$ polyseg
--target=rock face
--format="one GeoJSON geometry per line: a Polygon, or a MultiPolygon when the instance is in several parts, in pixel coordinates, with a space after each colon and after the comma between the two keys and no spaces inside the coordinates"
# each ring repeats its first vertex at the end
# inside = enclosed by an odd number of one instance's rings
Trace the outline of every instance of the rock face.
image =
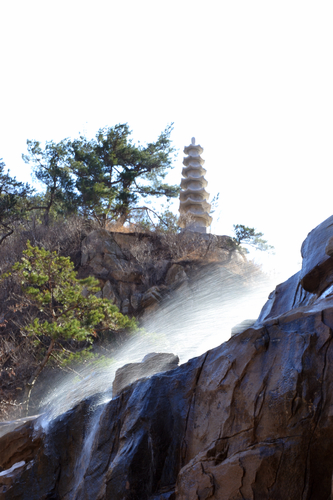
{"type": "Polygon", "coordinates": [[[169,234],[163,235],[139,233],[128,233],[110,232],[103,229],[92,231],[83,241],[81,249],[81,266],[79,270],[79,277],[85,277],[92,274],[99,279],[102,290],[101,295],[115,303],[124,314],[134,315],[138,318],[151,313],[156,310],[164,298],[168,298],[169,294],[187,282],[197,278],[201,265],[213,264],[221,266],[236,276],[242,273],[241,269],[244,264],[244,257],[233,247],[231,238],[224,236],[219,236],[196,233],[169,234]]]}
{"type": "Polygon", "coordinates": [[[303,259],[301,275],[301,283],[303,288],[307,291],[313,293],[321,293],[326,287],[328,282],[332,282],[333,272],[332,260],[329,255],[330,251],[329,241],[333,236],[333,215],[311,231],[302,246],[301,251],[303,259]]]}
{"type": "MultiPolygon", "coordinates": [[[[315,244],[314,251],[323,258],[313,260],[316,266],[324,265],[312,293],[302,287],[302,280],[312,272],[307,263],[311,260],[311,232],[307,243],[304,269],[273,292],[255,324],[220,346],[172,370],[139,380],[122,389],[112,401],[101,403],[99,396],[85,401],[43,427],[41,417],[37,418],[33,433],[31,420],[0,438],[0,499],[9,500],[57,499],[132,500],[329,500],[332,494],[333,454],[333,281],[330,277],[330,262],[315,244]]],[[[324,224],[320,230],[327,231],[329,240],[330,224],[324,224]]],[[[322,246],[326,248],[327,241],[322,233],[322,246]]]]}
{"type": "Polygon", "coordinates": [[[277,286],[275,290],[271,293],[267,302],[263,308],[257,321],[256,326],[271,318],[278,317],[291,310],[304,306],[310,305],[325,297],[330,295],[331,289],[333,290],[333,259],[330,255],[331,249],[331,241],[333,238],[333,215],[310,232],[302,245],[301,252],[303,258],[301,271],[295,274],[285,282],[277,286]]]}

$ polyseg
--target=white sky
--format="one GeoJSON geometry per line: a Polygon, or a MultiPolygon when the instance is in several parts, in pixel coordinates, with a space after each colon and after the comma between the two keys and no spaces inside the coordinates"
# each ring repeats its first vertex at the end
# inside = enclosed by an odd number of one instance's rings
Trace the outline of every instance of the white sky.
{"type": "Polygon", "coordinates": [[[77,137],[81,131],[91,138],[100,127],[128,122],[135,141],[153,141],[170,121],[175,123],[172,138],[180,152],[170,182],[180,182],[184,146],[189,144],[192,136],[204,147],[203,157],[206,161],[208,189],[212,196],[220,191],[220,220],[213,223],[212,232],[231,235],[233,223],[256,227],[276,249],[274,265],[283,270],[283,279],[297,271],[300,264],[300,246],[309,231],[333,213],[332,187],[333,77],[333,5],[332,1],[258,0],[205,0],[134,1],[18,0],[11,2],[3,0],[0,5],[0,155],[18,180],[31,181],[29,169],[20,158],[26,151],[26,139],[58,141],[66,137],[77,137]]]}

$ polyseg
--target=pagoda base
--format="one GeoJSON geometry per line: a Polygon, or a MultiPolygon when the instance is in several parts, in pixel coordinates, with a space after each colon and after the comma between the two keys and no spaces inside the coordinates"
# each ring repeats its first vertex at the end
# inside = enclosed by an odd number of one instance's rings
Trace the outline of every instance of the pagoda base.
{"type": "Polygon", "coordinates": [[[188,226],[181,231],[185,232],[189,231],[191,232],[195,232],[203,234],[206,234],[207,232],[207,227],[197,226],[193,224],[193,225],[188,226]]]}

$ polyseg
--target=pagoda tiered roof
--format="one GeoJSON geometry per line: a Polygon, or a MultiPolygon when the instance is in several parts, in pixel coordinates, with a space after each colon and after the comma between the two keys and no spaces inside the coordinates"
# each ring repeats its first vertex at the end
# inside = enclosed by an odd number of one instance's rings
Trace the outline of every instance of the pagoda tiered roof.
{"type": "Polygon", "coordinates": [[[204,150],[201,146],[195,144],[195,140],[193,137],[191,145],[184,148],[184,153],[188,155],[183,160],[184,166],[182,170],[183,177],[181,181],[180,203],[179,210],[181,216],[179,222],[179,226],[196,232],[206,232],[206,228],[211,224],[212,218],[209,214],[211,206],[207,201],[209,198],[209,194],[205,189],[207,185],[207,180],[203,177],[206,173],[206,169],[202,166],[205,162],[200,155],[204,150]],[[185,218],[187,214],[189,217],[185,218]]]}

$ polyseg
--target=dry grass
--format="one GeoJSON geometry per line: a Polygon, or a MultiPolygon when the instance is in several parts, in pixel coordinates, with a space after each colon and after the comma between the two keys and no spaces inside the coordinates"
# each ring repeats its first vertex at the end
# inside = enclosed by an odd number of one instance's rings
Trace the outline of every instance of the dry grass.
{"type": "Polygon", "coordinates": [[[87,222],[81,217],[74,216],[66,220],[56,221],[48,226],[41,224],[34,225],[32,222],[19,226],[10,237],[6,239],[0,247],[0,273],[4,272],[21,258],[23,251],[26,247],[28,239],[33,246],[38,246],[50,251],[56,251],[61,255],[69,256],[74,260],[76,255],[80,250],[82,240],[89,232],[98,226],[92,221],[87,222]]]}

